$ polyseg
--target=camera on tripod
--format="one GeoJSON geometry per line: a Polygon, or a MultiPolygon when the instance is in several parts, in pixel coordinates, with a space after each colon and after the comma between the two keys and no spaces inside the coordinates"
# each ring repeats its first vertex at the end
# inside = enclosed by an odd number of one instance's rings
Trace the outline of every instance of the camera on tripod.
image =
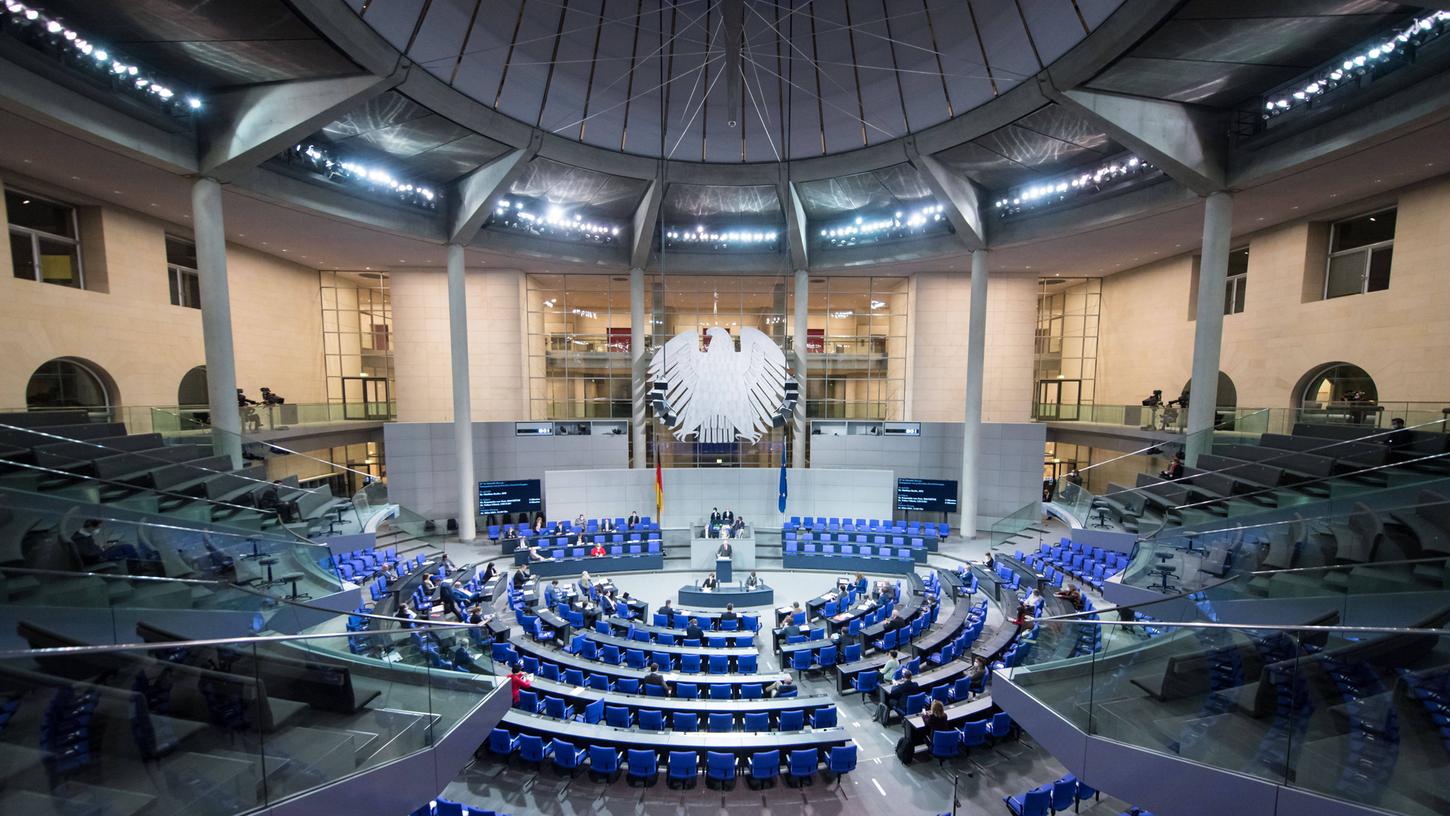
{"type": "Polygon", "coordinates": [[[1157,408],[1163,404],[1161,389],[1154,389],[1149,397],[1141,401],[1142,407],[1157,408]]]}
{"type": "Polygon", "coordinates": [[[260,390],[263,404],[269,406],[279,406],[285,404],[285,398],[272,392],[268,387],[261,387],[260,390]]]}

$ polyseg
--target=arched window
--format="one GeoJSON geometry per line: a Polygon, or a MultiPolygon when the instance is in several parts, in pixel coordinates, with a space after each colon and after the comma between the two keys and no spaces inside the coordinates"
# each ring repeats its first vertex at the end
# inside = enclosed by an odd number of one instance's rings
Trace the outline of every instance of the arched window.
{"type": "Polygon", "coordinates": [[[196,366],[188,371],[181,380],[179,385],[177,402],[182,408],[204,406],[208,405],[208,384],[206,366],[196,366]]]}
{"type": "Polygon", "coordinates": [[[1348,403],[1373,403],[1378,401],[1377,388],[1371,376],[1361,368],[1350,363],[1335,362],[1322,365],[1310,370],[1298,383],[1292,398],[1296,407],[1323,409],[1348,403]]]}
{"type": "Polygon", "coordinates": [[[107,409],[118,403],[114,382],[105,371],[92,363],[75,358],[57,358],[42,364],[32,375],[26,387],[27,407],[31,410],[74,409],[107,409]]]}
{"type": "MultiPolygon", "coordinates": [[[[1216,398],[1217,408],[1237,408],[1237,396],[1235,384],[1228,375],[1220,370],[1218,377],[1216,398]]],[[[1192,383],[1190,379],[1180,390],[1180,394],[1188,394],[1191,398],[1190,388],[1192,383]]]]}

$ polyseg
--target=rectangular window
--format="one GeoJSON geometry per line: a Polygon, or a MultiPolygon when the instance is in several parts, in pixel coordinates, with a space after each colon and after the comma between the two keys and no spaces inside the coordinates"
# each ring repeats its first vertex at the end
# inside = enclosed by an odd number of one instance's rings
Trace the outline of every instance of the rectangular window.
{"type": "Polygon", "coordinates": [[[167,235],[165,240],[171,305],[200,309],[199,290],[199,274],[197,268],[195,245],[191,241],[167,235]]]}
{"type": "Polygon", "coordinates": [[[1244,311],[1246,294],[1249,248],[1243,248],[1230,251],[1227,272],[1225,292],[1224,315],[1236,314],[1244,311]]]}
{"type": "Polygon", "coordinates": [[[78,227],[74,208],[18,190],[7,189],[5,195],[9,224],[13,268],[15,277],[77,288],[84,288],[78,240],[78,227]]]}
{"type": "Polygon", "coordinates": [[[1324,295],[1325,299],[1388,289],[1392,259],[1394,233],[1397,210],[1390,209],[1338,222],[1332,225],[1324,295]]]}

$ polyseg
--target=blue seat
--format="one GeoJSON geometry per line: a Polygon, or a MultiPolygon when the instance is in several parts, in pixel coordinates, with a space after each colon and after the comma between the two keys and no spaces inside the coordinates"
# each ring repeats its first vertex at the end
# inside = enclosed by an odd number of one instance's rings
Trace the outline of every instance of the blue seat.
{"type": "Polygon", "coordinates": [[[819,753],[814,748],[791,750],[788,756],[788,768],[790,777],[799,787],[811,783],[820,761],[819,753]]]}
{"type": "Polygon", "coordinates": [[[708,698],[714,700],[729,700],[733,698],[733,687],[729,684],[713,684],[709,686],[709,691],[708,698]]]}
{"type": "Polygon", "coordinates": [[[647,784],[652,784],[658,779],[658,757],[655,751],[646,749],[630,749],[627,753],[627,777],[629,781],[640,780],[647,784]]]}
{"type": "Polygon", "coordinates": [[[669,751],[667,779],[670,783],[679,782],[682,786],[693,787],[698,774],[699,757],[695,751],[669,751]]]}
{"type": "Polygon", "coordinates": [[[813,664],[813,652],[809,649],[803,648],[795,651],[792,656],[792,668],[803,672],[809,670],[813,664]]]}
{"type": "Polygon", "coordinates": [[[988,720],[969,721],[964,724],[961,730],[963,748],[968,749],[984,745],[987,741],[988,720]]]}
{"type": "Polygon", "coordinates": [[[911,716],[919,713],[925,708],[927,700],[927,692],[917,692],[906,697],[897,710],[904,716],[911,716]]]}
{"type": "Polygon", "coordinates": [[[635,649],[627,649],[625,656],[625,662],[628,667],[638,669],[644,669],[647,664],[646,656],[643,650],[635,649]]]}
{"type": "Polygon", "coordinates": [[[673,669],[673,657],[669,652],[656,651],[651,654],[650,660],[662,671],[668,672],[673,669]]]}
{"type": "Polygon", "coordinates": [[[699,654],[680,654],[681,672],[684,673],[698,674],[701,670],[701,658],[699,654]]]}
{"type": "Polygon", "coordinates": [[[621,751],[610,746],[590,745],[588,751],[590,777],[595,779],[602,778],[612,782],[616,779],[621,769],[620,765],[621,751]]]}
{"type": "Polygon", "coordinates": [[[519,690],[518,701],[515,707],[530,713],[540,713],[543,709],[543,705],[536,692],[528,690],[519,690]]]}
{"type": "Polygon", "coordinates": [[[540,736],[523,734],[518,737],[519,746],[518,751],[519,757],[525,761],[535,764],[541,764],[544,759],[552,754],[553,744],[545,744],[540,736]]]}
{"type": "Polygon", "coordinates": [[[632,710],[626,706],[622,706],[606,705],[605,712],[605,724],[611,727],[629,729],[632,724],[632,710]]]}
{"type": "Polygon", "coordinates": [[[618,666],[622,660],[622,656],[618,647],[611,645],[606,645],[600,650],[599,659],[603,662],[612,665],[618,666]]]}
{"type": "Polygon", "coordinates": [[[551,747],[555,767],[561,770],[568,770],[571,777],[577,774],[584,760],[588,755],[588,750],[583,748],[575,748],[571,743],[556,738],[552,740],[551,747]]]}
{"type": "Polygon", "coordinates": [[[879,688],[880,675],[878,670],[873,669],[857,673],[852,679],[852,686],[851,691],[864,694],[874,692],[879,688]]]}
{"type": "Polygon", "coordinates": [[[676,684],[675,696],[684,699],[699,699],[699,688],[697,683],[685,683],[681,682],[676,684]]]}
{"type": "Polygon", "coordinates": [[[737,672],[747,674],[755,673],[758,669],[758,656],[755,654],[746,654],[737,658],[737,672]]]}
{"type": "Polygon", "coordinates": [[[708,732],[729,732],[733,730],[733,715],[728,712],[713,712],[708,715],[708,732]]]}
{"type": "Polygon", "coordinates": [[[709,656],[709,674],[729,674],[728,655],[717,655],[713,654],[709,656]]]}
{"type": "Polygon", "coordinates": [[[997,712],[988,723],[988,734],[994,741],[1004,739],[1015,735],[1016,727],[1009,714],[1005,712],[997,712]]]}
{"type": "Polygon", "coordinates": [[[585,706],[582,718],[584,722],[591,724],[598,724],[603,720],[605,703],[603,699],[598,699],[589,703],[585,706]]]}
{"type": "Polygon", "coordinates": [[[1047,816],[1051,799],[1051,790],[1046,788],[1038,788],[1019,796],[1012,796],[1004,797],[1003,800],[1010,812],[1016,816],[1047,816]]]}
{"type": "Polygon", "coordinates": [[[960,754],[961,736],[960,732],[952,729],[941,729],[932,732],[931,755],[939,760],[939,764],[948,759],[956,758],[960,754]]]}
{"type": "Polygon", "coordinates": [[[740,685],[740,699],[744,700],[755,699],[761,699],[763,696],[763,684],[759,683],[745,683],[740,685]]]}
{"type": "Polygon", "coordinates": [[[752,789],[757,789],[767,781],[773,784],[780,771],[780,754],[779,750],[766,751],[753,753],[750,757],[749,768],[749,784],[752,789]]]}
{"type": "Polygon", "coordinates": [[[637,694],[640,692],[640,680],[636,678],[620,678],[615,683],[615,690],[620,693],[637,694]]]}
{"type": "Polygon", "coordinates": [[[541,662],[538,674],[543,678],[557,682],[561,680],[560,668],[557,664],[546,662],[541,662]]]}
{"type": "Polygon", "coordinates": [[[675,712],[670,715],[674,731],[679,732],[693,732],[698,731],[698,714],[691,712],[675,712]]]}
{"type": "Polygon", "coordinates": [[[835,665],[837,656],[837,647],[833,645],[821,648],[819,652],[819,666],[823,669],[835,665]]]}
{"type": "Polygon", "coordinates": [[[587,687],[594,689],[607,692],[614,690],[613,689],[608,677],[602,674],[593,674],[588,677],[587,687]]]}
{"type": "Polygon", "coordinates": [[[581,669],[571,668],[565,670],[563,676],[563,681],[568,684],[578,687],[584,686],[586,682],[584,674],[581,669]]]}
{"type": "Polygon", "coordinates": [[[666,687],[662,685],[653,683],[645,685],[644,692],[646,696],[662,697],[666,696],[666,687]]]}
{"type": "MultiPolygon", "coordinates": [[[[1096,800],[1100,800],[1100,794],[1098,790],[1088,785],[1080,780],[1077,780],[1076,801],[1080,803],[1082,801],[1091,798],[1096,800]]],[[[1076,812],[1079,806],[1075,803],[1074,808],[1076,812]]]]}
{"type": "Polygon", "coordinates": [[[490,733],[488,744],[489,750],[493,755],[508,758],[518,749],[518,738],[503,728],[494,728],[490,733]]]}
{"type": "Polygon", "coordinates": [[[732,786],[736,777],[736,758],[732,753],[709,751],[706,754],[706,773],[707,783],[712,780],[719,783],[724,788],[727,782],[732,786]]]}
{"type": "Polygon", "coordinates": [[[811,725],[813,729],[832,727],[837,726],[837,710],[834,705],[821,707],[812,714],[811,725]]]}
{"type": "Polygon", "coordinates": [[[827,768],[836,778],[838,787],[843,777],[855,769],[857,761],[857,747],[853,742],[845,745],[832,747],[827,758],[827,768]]]}
{"type": "Polygon", "coordinates": [[[799,731],[803,729],[805,721],[805,712],[801,709],[792,709],[779,712],[778,718],[778,730],[783,731],[799,731]]]}
{"type": "Polygon", "coordinates": [[[544,697],[544,712],[546,716],[558,719],[565,720],[572,719],[574,715],[574,711],[572,706],[568,705],[566,701],[562,698],[550,696],[544,697]]]}
{"type": "MultiPolygon", "coordinates": [[[[861,659],[863,647],[860,643],[855,643],[846,645],[842,652],[842,663],[852,663],[861,659]]],[[[859,619],[855,619],[852,623],[859,624],[859,619]]]]}
{"type": "Polygon", "coordinates": [[[750,712],[743,715],[743,730],[746,732],[768,732],[770,728],[769,716],[768,712],[750,712]]]}
{"type": "Polygon", "coordinates": [[[1064,811],[1070,806],[1075,805],[1076,799],[1077,781],[1075,775],[1069,774],[1051,784],[1051,798],[1049,807],[1055,813],[1064,811]]]}
{"type": "Polygon", "coordinates": [[[637,724],[641,730],[658,731],[665,731],[663,711],[654,709],[640,709],[637,713],[637,724]]]}

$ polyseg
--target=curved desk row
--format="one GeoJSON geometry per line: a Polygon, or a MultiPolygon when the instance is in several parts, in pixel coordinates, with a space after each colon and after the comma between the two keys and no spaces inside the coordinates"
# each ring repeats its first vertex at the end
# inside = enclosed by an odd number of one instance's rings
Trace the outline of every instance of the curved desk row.
{"type": "Polygon", "coordinates": [[[581,572],[600,573],[650,571],[657,571],[663,569],[663,556],[659,553],[643,553],[635,555],[609,555],[597,557],[571,557],[538,561],[529,561],[527,551],[521,550],[515,553],[515,566],[528,565],[532,575],[543,577],[578,576],[581,572]]]}
{"type": "MultiPolygon", "coordinates": [[[[603,621],[613,634],[628,637],[630,632],[643,633],[652,639],[649,643],[660,643],[672,644],[681,642],[685,636],[685,629],[647,624],[611,616],[603,621]]],[[[710,645],[709,640],[723,638],[727,646],[739,647],[743,644],[750,645],[754,643],[755,629],[742,629],[738,631],[705,630],[706,642],[702,644],[702,648],[709,649],[722,648],[710,645]]]]}
{"type": "Polygon", "coordinates": [[[722,609],[728,604],[732,604],[736,607],[774,606],[774,589],[763,584],[754,589],[746,589],[742,587],[721,587],[714,590],[706,590],[693,586],[683,586],[678,593],[678,601],[682,606],[712,609],[722,609]]]}
{"type": "Polygon", "coordinates": [[[607,745],[622,749],[647,749],[659,752],[678,751],[704,751],[727,752],[742,756],[761,751],[780,750],[784,757],[789,750],[804,749],[825,750],[851,742],[845,728],[838,727],[788,732],[662,732],[620,729],[602,725],[553,719],[510,708],[500,723],[511,731],[534,734],[549,740],[556,738],[571,742],[577,747],[592,745],[607,745]]]}
{"type": "Polygon", "coordinates": [[[541,695],[560,697],[579,708],[600,701],[609,706],[623,706],[635,709],[659,710],[668,714],[674,712],[706,714],[728,712],[737,714],[756,713],[772,713],[800,709],[805,710],[808,715],[815,710],[836,705],[838,700],[825,695],[795,697],[720,700],[704,698],[689,699],[617,692],[577,686],[536,677],[531,688],[541,695]]]}
{"type": "Polygon", "coordinates": [[[782,556],[782,564],[785,569],[807,569],[842,572],[861,572],[871,574],[903,574],[913,572],[917,562],[911,558],[849,555],[818,553],[787,553],[782,556]]]}
{"type": "Polygon", "coordinates": [[[594,630],[589,630],[584,632],[578,633],[600,645],[612,645],[622,650],[628,649],[641,650],[651,653],[663,653],[677,656],[689,654],[698,656],[704,661],[713,656],[739,657],[759,654],[753,646],[745,647],[720,647],[688,646],[635,641],[619,636],[602,634],[594,630]]]}
{"type": "MultiPolygon", "coordinates": [[[[623,678],[641,680],[649,674],[647,670],[589,660],[524,639],[511,641],[514,648],[521,655],[526,653],[543,661],[553,663],[564,669],[579,669],[586,674],[601,674],[614,679],[623,678]]],[[[738,696],[739,685],[760,683],[767,686],[787,675],[783,672],[746,674],[733,673],[727,674],[686,674],[661,672],[667,682],[685,682],[704,686],[724,684],[732,686],[738,696]]]]}
{"type": "MultiPolygon", "coordinates": [[[[965,723],[989,719],[997,709],[988,694],[975,700],[958,702],[945,707],[949,725],[952,729],[960,729],[965,723]]],[[[916,713],[903,718],[903,727],[909,744],[916,745],[925,740],[925,727],[923,714],[916,713]]]]}

